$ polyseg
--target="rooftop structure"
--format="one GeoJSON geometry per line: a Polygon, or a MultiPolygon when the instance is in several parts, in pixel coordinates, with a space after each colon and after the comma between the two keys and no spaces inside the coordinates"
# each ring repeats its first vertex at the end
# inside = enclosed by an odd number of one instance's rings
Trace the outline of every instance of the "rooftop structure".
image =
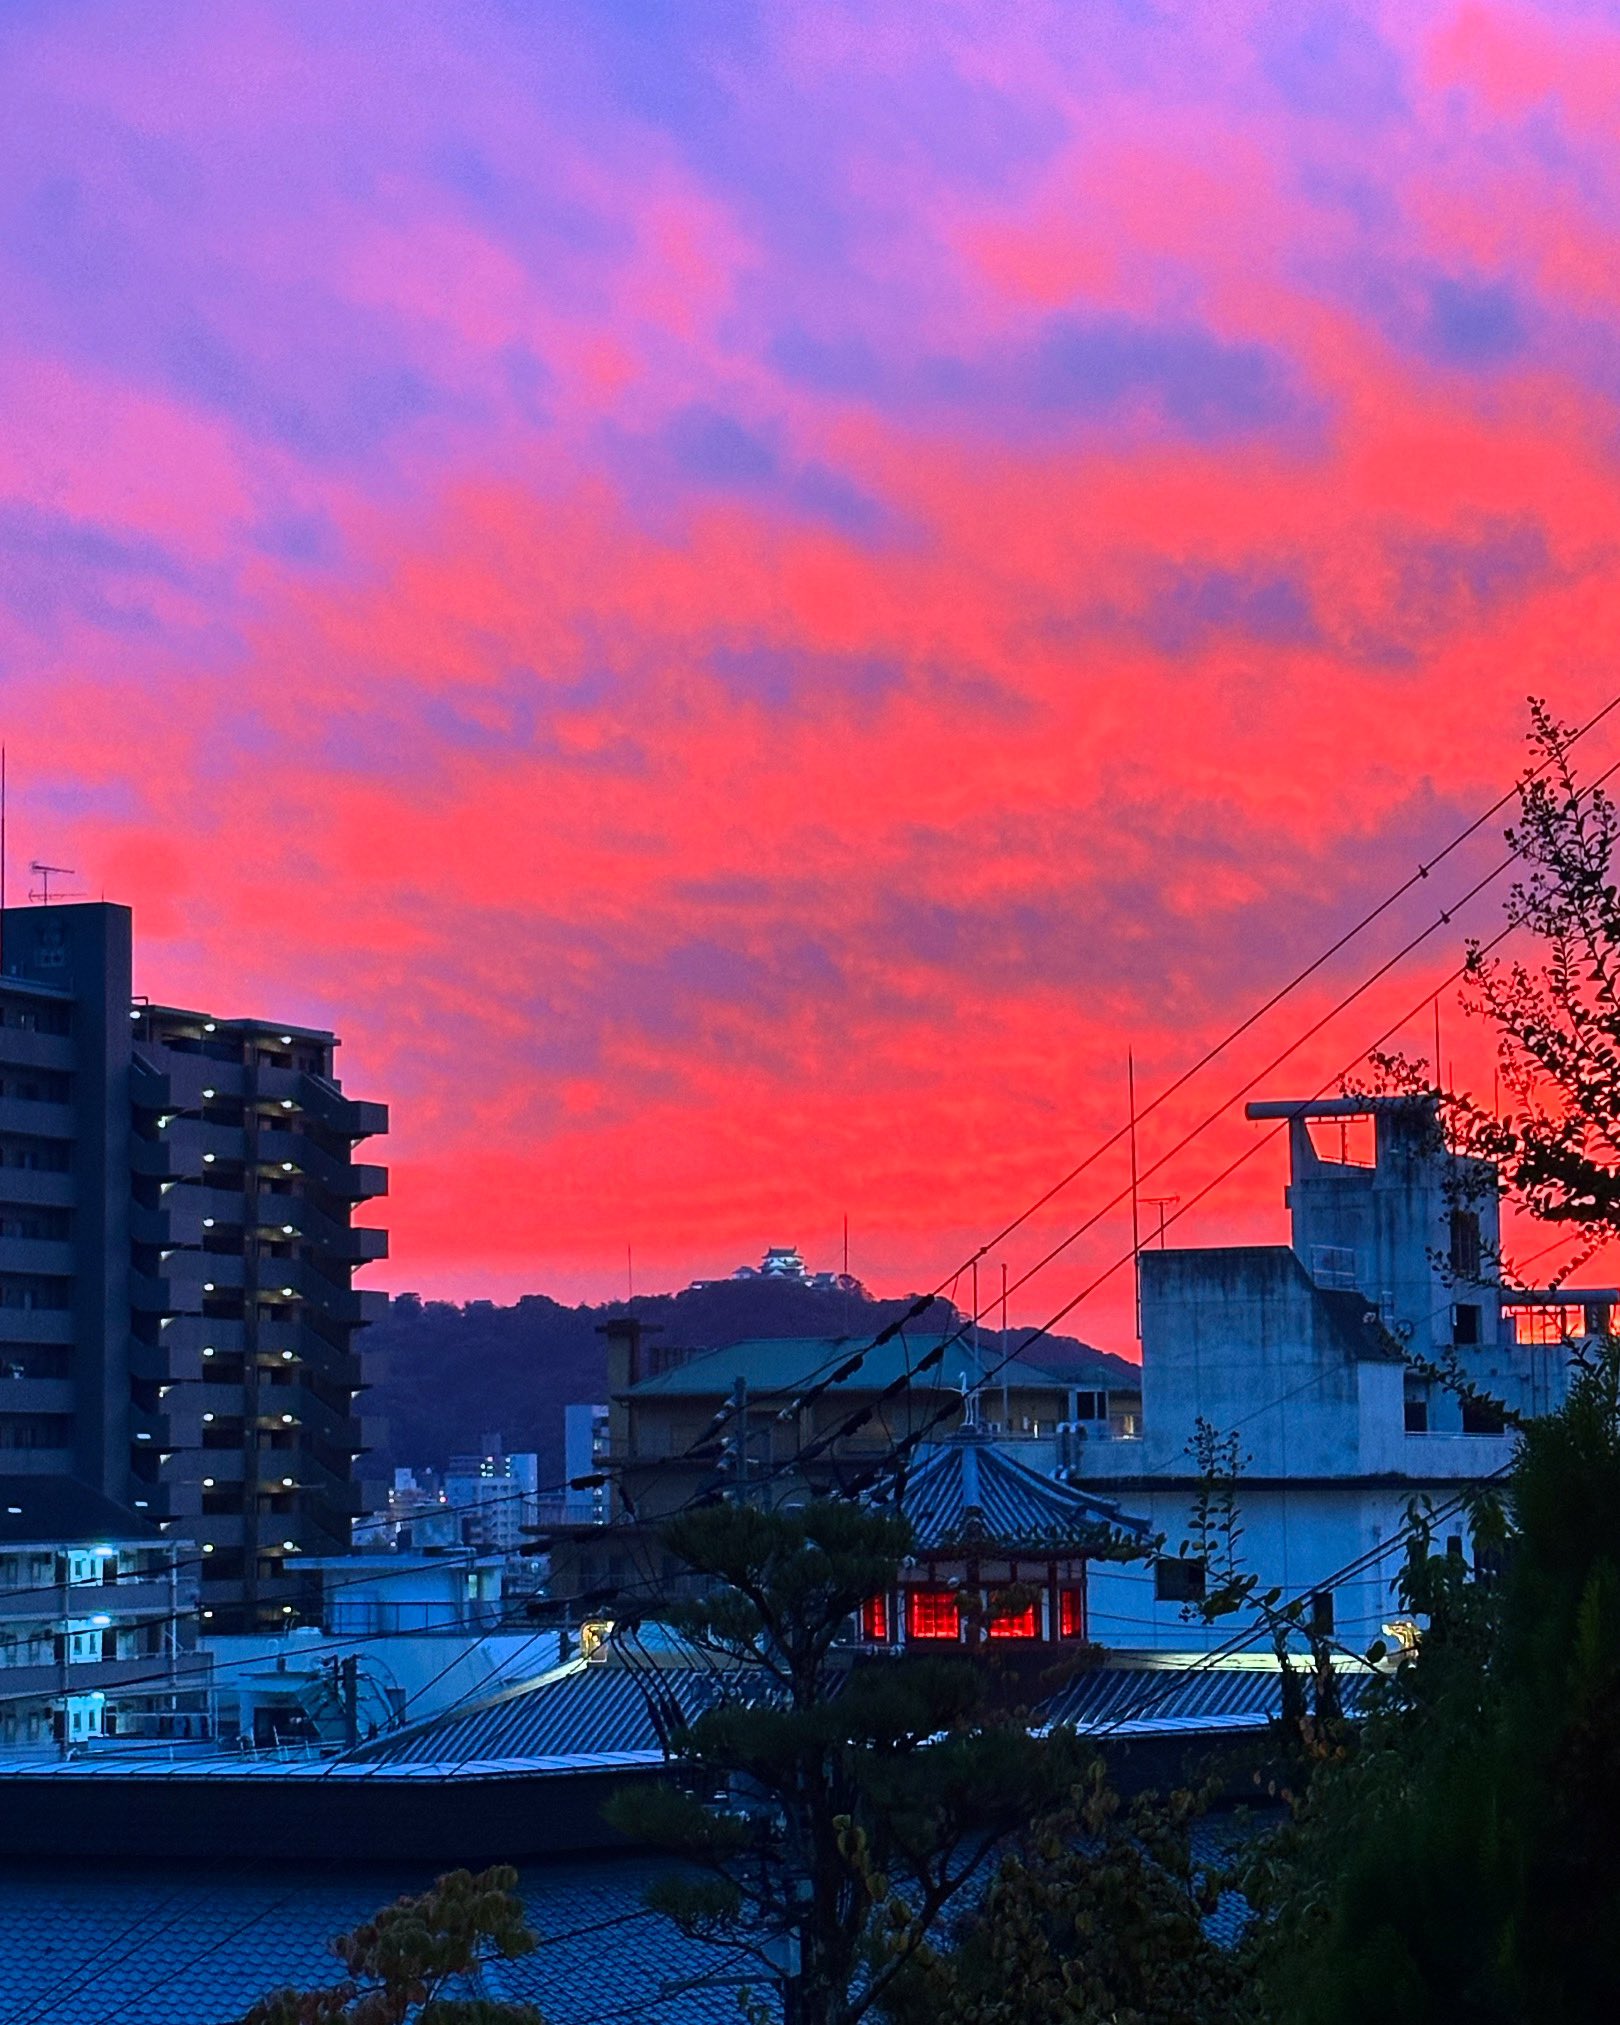
{"type": "MultiPolygon", "coordinates": [[[[1241,1540],[1232,1544],[1240,1568],[1291,1596],[1311,1595],[1314,1621],[1344,1642],[1365,1647],[1392,1621],[1408,1504],[1427,1495],[1441,1513],[1440,1536],[1468,1549],[1464,1492],[1501,1474],[1513,1444],[1489,1398],[1532,1416],[1563,1399],[1572,1337],[1582,1336],[1594,1301],[1607,1313],[1607,1293],[1568,1291],[1549,1310],[1500,1284],[1499,1201],[1493,1172],[1444,1148],[1434,1101],[1399,1097],[1254,1103],[1252,1118],[1288,1121],[1290,1244],[1144,1251],[1139,1260],[1143,1354],[1141,1439],[1078,1450],[1074,1474],[1088,1487],[1122,1499],[1174,1543],[1187,1538],[1200,1474],[1217,1458],[1199,1444],[1236,1436],[1241,1540]],[[1481,1398],[1470,1402],[1427,1375],[1452,1357],[1481,1398]],[[1523,1328],[1523,1314],[1555,1314],[1562,1326],[1523,1328]]],[[[1093,1591],[1095,1635],[1109,1643],[1183,1647],[1220,1642],[1225,1628],[1200,1623],[1197,1606],[1225,1549],[1217,1540],[1208,1553],[1160,1559],[1153,1568],[1100,1570],[1093,1591]]]]}

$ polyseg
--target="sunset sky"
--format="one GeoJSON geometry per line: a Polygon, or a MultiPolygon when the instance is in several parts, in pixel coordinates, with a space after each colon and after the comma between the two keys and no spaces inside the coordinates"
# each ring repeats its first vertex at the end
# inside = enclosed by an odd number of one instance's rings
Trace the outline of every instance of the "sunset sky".
{"type": "MultiPolygon", "coordinates": [[[[1145,1100],[1506,788],[1522,762],[1527,691],[1584,720],[1620,685],[1620,6],[837,0],[99,5],[17,0],[0,11],[0,650],[15,900],[35,856],[137,910],[137,988],[157,999],[335,1025],[349,1088],[393,1105],[390,1286],[452,1296],[605,1295],[682,1284],[787,1241],[832,1266],[847,1212],[854,1269],[884,1293],[928,1284],[1124,1119],[1127,1047],[1145,1100]]],[[[1500,819],[1142,1129],[1146,1165],[1501,856],[1500,819]]],[[[1273,1096],[1315,1091],[1498,924],[1493,888],[1262,1085],[1273,1096]]],[[[1178,1226],[1193,1243],[1281,1237],[1281,1157],[1269,1146],[1178,1226]]],[[[1014,1303],[1030,1319],[1068,1299],[1129,1242],[1117,1209],[1014,1303]]],[[[1123,1183],[1112,1153],[996,1255],[1017,1270],[1123,1183]]],[[[1232,1118],[1145,1185],[1187,1199],[1259,1130],[1232,1118]]],[[[1129,1350],[1130,1293],[1118,1275],[1068,1326],[1129,1350]]],[[[1488,1058],[1447,995],[1444,1044],[1467,1069],[1488,1058]]],[[[1620,714],[1588,741],[1593,771],[1620,756],[1620,714]]]]}

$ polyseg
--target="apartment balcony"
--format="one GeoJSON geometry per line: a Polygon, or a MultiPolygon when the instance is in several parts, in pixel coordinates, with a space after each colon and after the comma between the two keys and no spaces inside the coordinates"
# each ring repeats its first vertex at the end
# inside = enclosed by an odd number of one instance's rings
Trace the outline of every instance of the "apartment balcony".
{"type": "Polygon", "coordinates": [[[0,1585],[0,1623],[10,1624],[31,1621],[59,1628],[65,1621],[77,1628],[90,1628],[100,1616],[116,1624],[167,1617],[175,1606],[167,1580],[147,1578],[108,1583],[63,1584],[49,1581],[9,1589],[0,1585]]]}
{"type": "Polygon", "coordinates": [[[388,1107],[384,1104],[347,1097],[331,1080],[308,1072],[262,1066],[258,1073],[258,1094],[261,1102],[273,1102],[279,1107],[290,1105],[309,1114],[336,1135],[351,1141],[388,1132],[388,1107]]]}
{"type": "Polygon", "coordinates": [[[130,1305],[136,1312],[163,1317],[175,1311],[178,1296],[186,1291],[186,1282],[174,1278],[151,1276],[132,1269],[128,1275],[128,1289],[130,1305]]]}
{"type": "Polygon", "coordinates": [[[0,1308],[0,1359],[4,1354],[4,1346],[9,1343],[67,1345],[74,1341],[74,1317],[71,1308],[51,1309],[40,1308],[30,1309],[0,1308]]]}
{"type": "Polygon", "coordinates": [[[2,1237],[0,1241],[0,1272],[66,1279],[72,1278],[75,1268],[75,1253],[71,1243],[59,1240],[2,1237]]]}
{"type": "Polygon", "coordinates": [[[364,1163],[354,1163],[323,1148],[311,1134],[266,1129],[259,1134],[258,1155],[260,1166],[305,1176],[339,1200],[356,1201],[387,1194],[387,1169],[364,1163]]]}
{"type": "Polygon", "coordinates": [[[5,1361],[4,1347],[0,1345],[0,1415],[25,1414],[72,1414],[75,1403],[75,1388],[70,1378],[13,1377],[5,1361]]]}
{"type": "Polygon", "coordinates": [[[129,1141],[131,1170],[137,1175],[147,1178],[167,1179],[175,1175],[174,1150],[165,1135],[152,1138],[132,1134],[129,1141]]]}
{"type": "Polygon", "coordinates": [[[77,1202],[73,1176],[67,1172],[7,1167],[4,1176],[4,1194],[9,1202],[21,1205],[71,1208],[77,1202]]]}
{"type": "Polygon", "coordinates": [[[170,1097],[167,1108],[177,1111],[198,1111],[217,1099],[240,1099],[244,1093],[245,1073],[241,1063],[219,1061],[209,1057],[176,1052],[168,1057],[166,1073],[170,1097]]]}
{"type": "Polygon", "coordinates": [[[76,1066],[74,1042],[71,1037],[7,1027],[0,1049],[8,1066],[72,1073],[76,1066]]]}
{"type": "Polygon", "coordinates": [[[257,1199],[256,1218],[259,1229],[280,1238],[294,1233],[338,1259],[353,1266],[386,1258],[389,1240],[386,1231],[352,1225],[326,1213],[311,1196],[300,1194],[287,1195],[261,1194],[257,1199]]]}
{"type": "Polygon", "coordinates": [[[47,1664],[0,1667],[0,1692],[11,1698],[112,1693],[124,1687],[144,1689],[150,1695],[168,1691],[171,1674],[176,1688],[196,1692],[207,1687],[213,1664],[212,1655],[198,1652],[183,1652],[172,1656],[144,1655],[115,1660],[73,1661],[64,1666],[54,1660],[47,1664]]]}
{"type": "Polygon", "coordinates": [[[195,1118],[175,1116],[160,1136],[170,1145],[176,1174],[192,1181],[207,1183],[213,1167],[240,1165],[245,1158],[246,1142],[244,1133],[239,1126],[210,1124],[195,1118]]]}
{"type": "Polygon", "coordinates": [[[0,1098],[0,1132],[39,1138],[72,1141],[76,1136],[76,1120],[73,1108],[66,1104],[17,1098],[0,1098]]]}

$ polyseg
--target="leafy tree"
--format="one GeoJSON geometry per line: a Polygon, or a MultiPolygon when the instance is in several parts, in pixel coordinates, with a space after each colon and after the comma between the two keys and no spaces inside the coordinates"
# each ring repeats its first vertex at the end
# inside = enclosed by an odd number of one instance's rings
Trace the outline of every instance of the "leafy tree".
{"type": "Polygon", "coordinates": [[[440,1878],[426,1894],[402,1898],[332,1945],[348,1974],[338,1985],[302,1992],[288,1988],[266,1997],[248,2013],[243,2025],[464,2025],[543,2025],[533,2006],[499,2003],[474,1995],[449,1995],[457,1984],[475,1978],[484,1962],[520,1958],[538,1944],[515,1892],[516,1871],[495,1866],[476,1876],[462,1869],[440,1878]]]}
{"type": "Polygon", "coordinates": [[[1191,1832],[1203,1809],[1199,1796],[1183,1791],[1162,1800],[1150,1793],[1125,1804],[1107,1785],[1100,1762],[1070,1800],[1003,1855],[984,1898],[959,1920],[948,1948],[926,1946],[902,1976],[887,2007],[895,2025],[1235,2025],[1243,1982],[1236,1957],[1213,1938],[1206,1923],[1220,1899],[1222,1878],[1195,1859],[1191,1832]]]}
{"type": "Polygon", "coordinates": [[[1360,1748],[1313,1780],[1292,1829],[1247,1874],[1244,1886],[1263,1913],[1252,1964],[1268,2018],[1304,2025],[1347,2025],[1374,2010],[1389,2025],[1512,2025],[1613,2016],[1620,2010],[1620,1967],[1611,1938],[1620,1915],[1620,1872],[1611,1829],[1620,1797],[1620,1348],[1613,1340],[1577,1376],[1564,1409],[1526,1425],[1506,1495],[1513,1522],[1502,1580],[1479,1579],[1455,1553],[1437,1553],[1421,1515],[1402,1587],[1402,1603],[1425,1624],[1416,1646],[1399,1657],[1365,1724],[1360,1748]]]}
{"type": "MultiPolygon", "coordinates": [[[[1249,1868],[1245,1887],[1261,1914],[1249,1950],[1259,2014],[1282,2025],[1348,2025],[1373,2013],[1390,2025],[1519,2025],[1620,2016],[1620,1868],[1611,1828],[1620,1804],[1620,1342],[1606,1332],[1571,1350],[1571,1389],[1561,1410],[1538,1418],[1513,1417],[1517,1451],[1502,1501],[1475,1499],[1476,1575],[1453,1553],[1435,1553],[1431,1519],[1418,1511],[1401,1600],[1423,1630],[1396,1658],[1354,1749],[1315,1769],[1292,1827],[1249,1868]]],[[[1490,1110],[1465,1095],[1442,1101],[1449,1143],[1500,1169],[1475,1172],[1535,1215],[1575,1231],[1585,1257],[1620,1233],[1620,908],[1615,861],[1620,815],[1601,788],[1582,789],[1571,764],[1572,735],[1536,705],[1532,736],[1541,763],[1521,791],[1521,818],[1509,834],[1529,868],[1509,899],[1509,919],[1541,938],[1544,960],[1497,962],[1476,945],[1469,957],[1471,1007],[1496,1027],[1504,1102],[1490,1110]]]]}
{"type": "Polygon", "coordinates": [[[1583,1257],[1620,1235],[1620,865],[1620,811],[1601,785],[1583,787],[1573,767],[1573,733],[1533,700],[1531,744],[1540,768],[1521,788],[1520,819],[1506,834],[1527,868],[1508,898],[1508,920],[1534,934],[1546,954],[1536,963],[1490,957],[1475,943],[1468,956],[1469,1010],[1495,1027],[1501,1074],[1497,1101],[1489,1108],[1463,1095],[1446,1099],[1447,1126],[1464,1150],[1495,1164],[1511,1197],[1537,1218],[1569,1225],[1586,1240],[1583,1257]]]}
{"type": "Polygon", "coordinates": [[[670,1603],[663,1615],[700,1649],[735,1669],[736,1692],[675,1734],[675,1754],[693,1775],[687,1791],[672,1785],[620,1796],[610,1814],[620,1828],[692,1862],[701,1874],[661,1885],[651,1901],[690,1934],[733,1943],[783,1983],[790,2025],[852,2025],[875,2009],[960,1895],[986,1879],[992,1856],[1074,1787],[1093,1755],[1067,1730],[1033,1735],[1026,1711],[998,1697],[996,1672],[983,1656],[896,1654],[853,1665],[842,1644],[852,1612],[891,1588],[912,1536],[904,1519],[827,1499],[790,1512],[732,1506],[685,1512],[664,1529],[668,1546],[706,1586],[697,1601],[670,1603]]]}

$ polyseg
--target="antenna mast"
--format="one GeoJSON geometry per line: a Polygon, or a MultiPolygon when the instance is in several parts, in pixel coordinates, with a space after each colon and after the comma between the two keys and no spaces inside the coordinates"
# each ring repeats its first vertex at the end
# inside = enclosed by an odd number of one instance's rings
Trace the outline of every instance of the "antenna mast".
{"type": "Polygon", "coordinates": [[[1140,1241],[1139,1218],[1139,1182],[1134,1083],[1134,1053],[1128,1049],[1127,1060],[1132,1243],[1133,1274],[1135,1283],[1135,1331],[1139,1346],[1141,1338],[1140,1241]]]}

